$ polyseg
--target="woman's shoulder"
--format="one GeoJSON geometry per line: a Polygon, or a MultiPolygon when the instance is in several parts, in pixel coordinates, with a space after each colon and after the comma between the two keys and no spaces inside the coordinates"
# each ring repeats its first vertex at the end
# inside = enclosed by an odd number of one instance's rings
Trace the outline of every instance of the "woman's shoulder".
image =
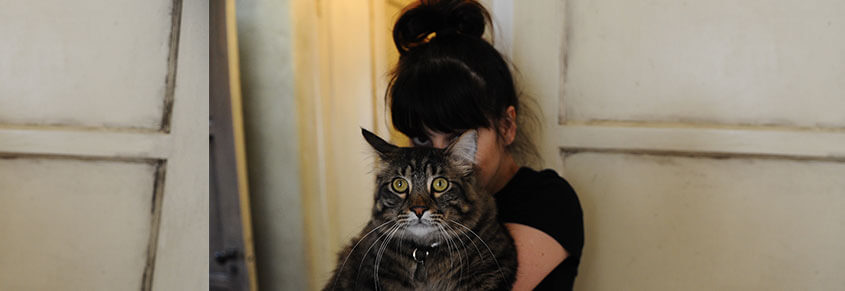
{"type": "Polygon", "coordinates": [[[547,169],[538,171],[527,167],[522,167],[506,185],[503,189],[496,193],[495,198],[499,205],[500,214],[506,217],[519,217],[534,213],[540,215],[554,215],[562,211],[572,213],[581,213],[580,201],[575,191],[569,182],[552,169],[547,169]]]}
{"type": "Polygon", "coordinates": [[[538,229],[554,238],[571,254],[579,254],[583,244],[583,213],[577,194],[568,181],[559,175],[556,171],[549,169],[537,171],[523,166],[507,185],[496,196],[500,221],[507,223],[516,223],[526,225],[538,229]]]}
{"type": "Polygon", "coordinates": [[[519,196],[522,200],[532,198],[542,200],[554,198],[577,198],[575,191],[567,180],[559,175],[554,169],[546,169],[538,171],[527,167],[521,167],[507,185],[497,195],[502,194],[507,197],[510,196],[519,196]]]}

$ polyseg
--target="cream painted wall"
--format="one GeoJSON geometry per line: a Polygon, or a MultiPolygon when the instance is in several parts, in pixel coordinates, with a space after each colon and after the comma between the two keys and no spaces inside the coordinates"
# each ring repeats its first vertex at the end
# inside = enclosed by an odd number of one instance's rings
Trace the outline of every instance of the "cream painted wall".
{"type": "Polygon", "coordinates": [[[293,49],[290,1],[260,1],[236,1],[241,74],[250,193],[259,288],[269,290],[303,290],[307,288],[305,246],[299,161],[299,139],[297,133],[297,108],[294,94],[293,49]]]}
{"type": "Polygon", "coordinates": [[[586,242],[576,289],[589,290],[834,290],[845,286],[841,273],[845,268],[845,257],[840,242],[845,238],[845,189],[841,177],[845,176],[845,129],[842,125],[845,75],[841,52],[845,49],[845,26],[835,15],[845,14],[845,5],[837,1],[548,1],[519,1],[514,4],[513,59],[520,72],[521,87],[541,101],[546,136],[541,143],[547,166],[558,169],[577,189],[585,212],[586,242]]]}

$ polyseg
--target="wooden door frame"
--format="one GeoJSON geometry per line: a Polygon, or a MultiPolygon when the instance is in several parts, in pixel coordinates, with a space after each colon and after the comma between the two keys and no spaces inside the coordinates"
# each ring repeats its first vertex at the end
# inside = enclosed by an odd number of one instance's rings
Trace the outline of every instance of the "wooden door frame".
{"type": "MultiPolygon", "coordinates": [[[[220,268],[233,267],[246,272],[237,275],[234,284],[238,290],[258,290],[247,174],[238,54],[235,6],[234,0],[211,0],[210,66],[211,89],[209,97],[211,123],[209,128],[211,151],[210,161],[214,162],[211,166],[210,178],[212,194],[210,204],[211,224],[209,262],[213,264],[224,256],[233,256],[233,261],[223,262],[220,268]],[[237,250],[231,254],[222,254],[229,249],[237,250]],[[218,213],[223,217],[215,217],[218,213]]],[[[215,279],[213,268],[209,278],[213,283],[215,279]]]]}

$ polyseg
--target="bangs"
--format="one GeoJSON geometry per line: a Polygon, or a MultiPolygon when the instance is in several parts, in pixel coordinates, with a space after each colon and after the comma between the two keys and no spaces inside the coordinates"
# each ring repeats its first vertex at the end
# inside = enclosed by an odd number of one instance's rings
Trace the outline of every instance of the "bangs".
{"type": "Polygon", "coordinates": [[[394,127],[411,138],[427,136],[427,130],[445,133],[458,133],[466,130],[490,126],[490,120],[493,116],[484,113],[493,110],[484,100],[486,93],[484,81],[476,75],[464,64],[456,60],[441,58],[417,66],[412,70],[396,75],[388,92],[390,99],[391,116],[394,127]]]}

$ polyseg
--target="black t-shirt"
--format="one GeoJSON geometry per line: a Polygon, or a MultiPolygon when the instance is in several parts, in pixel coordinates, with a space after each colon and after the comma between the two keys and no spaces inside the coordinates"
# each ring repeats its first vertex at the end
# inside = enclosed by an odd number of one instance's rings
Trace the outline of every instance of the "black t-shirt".
{"type": "Polygon", "coordinates": [[[504,223],[517,223],[535,228],[554,238],[568,252],[569,256],[541,281],[535,290],[572,290],[579,263],[584,242],[584,233],[582,211],[577,195],[569,183],[554,171],[549,169],[538,172],[529,168],[521,167],[515,175],[495,196],[497,204],[499,219],[504,223]]]}

